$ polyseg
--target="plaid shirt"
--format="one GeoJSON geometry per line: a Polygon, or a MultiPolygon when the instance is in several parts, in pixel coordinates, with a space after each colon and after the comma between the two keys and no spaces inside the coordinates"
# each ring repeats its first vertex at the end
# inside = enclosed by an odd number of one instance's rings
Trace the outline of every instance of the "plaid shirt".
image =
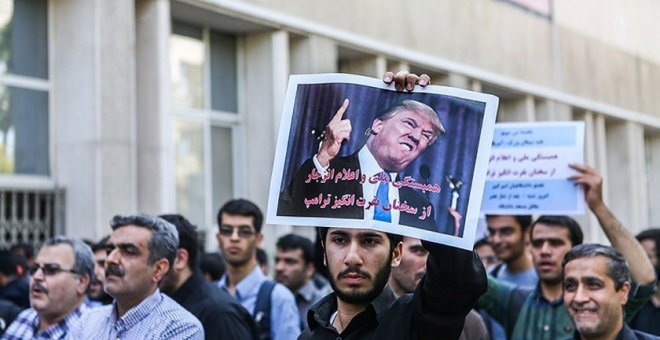
{"type": "MultiPolygon", "coordinates": [[[[493,278],[488,276],[488,292],[477,301],[477,308],[483,308],[496,320],[501,323],[510,335],[511,340],[533,339],[541,340],[570,339],[573,335],[575,328],[562,299],[549,301],[543,297],[539,284],[535,289],[529,289],[521,288],[493,278]]],[[[638,286],[634,284],[630,292],[628,302],[624,308],[626,322],[648,301],[655,291],[655,283],[648,285],[638,286]]]]}
{"type": "Polygon", "coordinates": [[[85,339],[204,339],[204,333],[201,323],[191,314],[173,300],[156,289],[154,293],[126,312],[121,318],[117,319],[116,301],[111,305],[89,309],[72,327],[67,338],[76,340],[85,339]]]}
{"type": "Polygon", "coordinates": [[[88,308],[82,303],[78,308],[68,315],[61,321],[42,331],[38,331],[40,320],[39,316],[36,311],[32,308],[27,309],[20,313],[16,319],[2,336],[3,340],[43,339],[64,339],[72,325],[76,322],[88,308]]]}

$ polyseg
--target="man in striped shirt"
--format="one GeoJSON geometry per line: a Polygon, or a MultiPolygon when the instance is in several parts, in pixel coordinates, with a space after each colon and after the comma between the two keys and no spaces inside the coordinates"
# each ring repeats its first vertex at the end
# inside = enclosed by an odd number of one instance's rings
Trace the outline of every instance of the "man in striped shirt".
{"type": "Polygon", "coordinates": [[[59,236],[45,242],[38,254],[34,264],[28,269],[31,275],[30,284],[30,308],[22,312],[6,331],[1,339],[60,339],[65,337],[73,323],[77,321],[86,308],[84,304],[85,295],[94,269],[94,260],[90,248],[80,240],[59,236]]]}

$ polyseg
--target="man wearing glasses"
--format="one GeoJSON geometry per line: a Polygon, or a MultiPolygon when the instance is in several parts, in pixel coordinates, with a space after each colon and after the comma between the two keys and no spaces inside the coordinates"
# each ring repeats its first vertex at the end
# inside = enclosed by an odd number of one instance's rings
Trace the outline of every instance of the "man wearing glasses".
{"type": "Polygon", "coordinates": [[[218,282],[218,287],[228,292],[239,301],[248,312],[252,314],[259,327],[260,339],[271,339],[275,340],[290,339],[296,339],[301,331],[301,325],[295,298],[289,289],[280,284],[275,284],[262,273],[256,261],[256,251],[258,244],[264,239],[260,231],[263,223],[263,215],[258,207],[252,202],[241,199],[236,199],[228,202],[220,208],[217,218],[219,229],[217,239],[224,256],[226,272],[218,282]]]}
{"type": "Polygon", "coordinates": [[[74,322],[78,320],[86,308],[84,304],[85,294],[94,271],[94,259],[90,248],[81,241],[63,236],[58,236],[45,242],[38,254],[34,263],[29,269],[31,275],[30,284],[30,301],[31,307],[20,314],[3,335],[3,339],[55,339],[64,338],[74,322]]]}

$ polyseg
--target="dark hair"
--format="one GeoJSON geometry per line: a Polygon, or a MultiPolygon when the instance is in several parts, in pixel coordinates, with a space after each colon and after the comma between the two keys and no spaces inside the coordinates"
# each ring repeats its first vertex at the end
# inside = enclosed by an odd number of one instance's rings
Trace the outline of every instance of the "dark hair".
{"type": "Polygon", "coordinates": [[[537,220],[532,223],[530,231],[530,236],[532,235],[535,226],[540,223],[557,227],[560,227],[568,229],[572,247],[582,244],[584,238],[583,233],[579,224],[573,219],[567,216],[562,215],[558,216],[548,215],[542,215],[537,220]]]}
{"type": "Polygon", "coordinates": [[[637,233],[636,239],[641,242],[641,241],[646,240],[651,240],[655,242],[656,243],[656,247],[660,247],[660,228],[652,228],[643,231],[638,234],[637,233]]]}
{"type": "Polygon", "coordinates": [[[94,253],[101,250],[105,251],[107,243],[110,237],[109,235],[104,237],[99,241],[92,246],[91,247],[92,252],[94,253]]]}
{"type": "Polygon", "coordinates": [[[305,237],[299,235],[293,234],[289,234],[279,238],[276,244],[278,250],[288,251],[292,250],[301,249],[304,262],[307,264],[311,263],[313,260],[313,246],[312,241],[305,237]]]}
{"type": "Polygon", "coordinates": [[[0,250],[0,274],[7,276],[12,276],[17,274],[16,269],[17,263],[16,259],[17,255],[7,250],[0,250]]]}
{"type": "Polygon", "coordinates": [[[493,218],[504,216],[510,216],[514,218],[516,222],[520,225],[522,233],[523,232],[525,232],[531,226],[532,222],[532,215],[498,215],[486,214],[485,216],[486,220],[493,218]]]}
{"type": "Polygon", "coordinates": [[[607,271],[607,275],[613,280],[617,291],[622,287],[625,282],[631,282],[631,279],[627,263],[624,257],[617,251],[611,247],[598,244],[589,243],[573,247],[564,257],[562,264],[562,270],[564,270],[567,263],[576,259],[588,257],[602,256],[608,259],[607,271]]]}
{"type": "Polygon", "coordinates": [[[197,267],[198,251],[198,238],[195,226],[188,220],[180,214],[165,214],[163,215],[159,215],[159,217],[169,222],[175,226],[179,235],[179,248],[185,249],[188,253],[188,261],[187,263],[190,269],[194,271],[197,267]]]}
{"type": "Polygon", "coordinates": [[[152,235],[148,245],[150,254],[147,260],[147,264],[151,265],[160,259],[165,259],[169,261],[170,269],[173,265],[176,257],[179,242],[178,233],[175,226],[159,217],[143,214],[137,215],[117,215],[113,217],[110,224],[113,231],[122,227],[130,225],[145,228],[151,231],[152,235]]]}
{"type": "Polygon", "coordinates": [[[490,246],[491,246],[490,242],[489,242],[487,237],[484,237],[475,242],[473,248],[474,249],[478,248],[485,245],[490,246]]]}
{"type": "Polygon", "coordinates": [[[256,258],[259,265],[259,266],[268,265],[268,256],[266,252],[261,248],[256,248],[256,258]]]}
{"type": "Polygon", "coordinates": [[[218,226],[222,226],[222,214],[224,213],[230,215],[238,215],[242,216],[253,217],[253,225],[256,232],[260,234],[263,222],[263,215],[261,211],[257,205],[250,201],[243,199],[235,199],[227,202],[222,206],[218,212],[217,217],[217,222],[218,226]]]}
{"type": "Polygon", "coordinates": [[[33,245],[29,243],[24,242],[20,242],[10,247],[10,252],[23,256],[27,259],[30,259],[34,258],[35,249],[33,245]],[[18,253],[20,252],[21,254],[18,253]]]}
{"type": "MultiPolygon", "coordinates": [[[[387,236],[390,242],[390,251],[393,251],[399,243],[403,241],[403,236],[395,234],[387,233],[385,233],[387,236]]],[[[325,242],[327,235],[328,227],[317,227],[318,232],[320,236],[321,241],[325,244],[325,242]]]]}
{"type": "Polygon", "coordinates": [[[215,252],[216,253],[206,253],[201,256],[200,263],[200,268],[203,274],[209,274],[209,275],[213,281],[218,281],[222,276],[225,272],[225,267],[224,260],[219,253],[215,252]]]}

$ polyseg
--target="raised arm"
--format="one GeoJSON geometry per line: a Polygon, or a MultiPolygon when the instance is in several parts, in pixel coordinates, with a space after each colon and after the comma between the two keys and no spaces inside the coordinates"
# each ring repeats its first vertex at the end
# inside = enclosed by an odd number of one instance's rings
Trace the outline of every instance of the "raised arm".
{"type": "Polygon", "coordinates": [[[619,251],[625,258],[628,262],[631,275],[633,280],[640,285],[647,285],[655,282],[655,273],[652,265],[649,259],[641,245],[634,237],[620,222],[603,202],[602,193],[602,189],[603,179],[594,169],[586,165],[580,164],[570,164],[569,166],[579,173],[568,178],[584,187],[585,200],[590,210],[594,213],[598,220],[601,227],[610,241],[613,247],[619,251]]]}
{"type": "Polygon", "coordinates": [[[440,334],[450,339],[452,335],[458,338],[463,327],[464,319],[477,300],[487,289],[487,282],[486,275],[483,265],[474,252],[423,241],[423,246],[430,252],[427,261],[427,274],[420,283],[413,296],[415,309],[413,318],[415,326],[422,338],[437,338],[440,334]]]}

